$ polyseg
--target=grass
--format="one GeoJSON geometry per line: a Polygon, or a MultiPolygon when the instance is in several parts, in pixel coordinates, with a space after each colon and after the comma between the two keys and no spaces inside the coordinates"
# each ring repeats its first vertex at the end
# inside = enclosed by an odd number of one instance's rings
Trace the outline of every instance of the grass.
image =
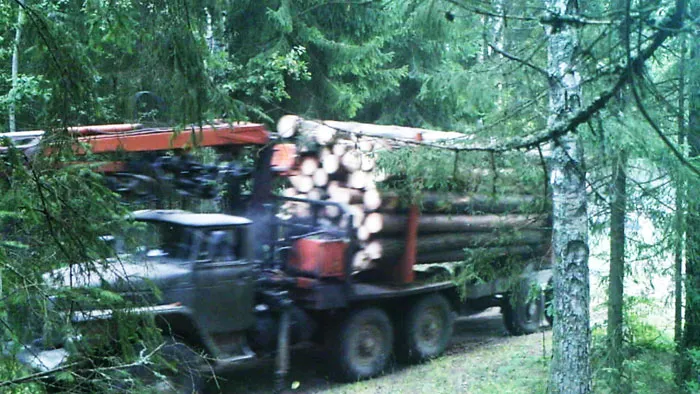
{"type": "Polygon", "coordinates": [[[513,394],[545,393],[550,353],[551,333],[547,332],[543,337],[547,351],[545,359],[542,353],[543,335],[533,335],[514,338],[501,342],[482,345],[475,349],[464,351],[457,355],[445,356],[424,364],[405,368],[382,377],[371,380],[348,385],[339,386],[323,392],[331,394],[351,393],[355,394],[370,393],[428,393],[513,394]]]}

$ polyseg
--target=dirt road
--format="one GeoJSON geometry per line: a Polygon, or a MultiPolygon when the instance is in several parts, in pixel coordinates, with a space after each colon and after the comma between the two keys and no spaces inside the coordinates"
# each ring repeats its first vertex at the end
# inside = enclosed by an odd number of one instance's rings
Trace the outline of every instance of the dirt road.
{"type": "MultiPolygon", "coordinates": [[[[470,352],[481,347],[509,341],[515,339],[507,334],[502,322],[501,315],[498,308],[492,308],[484,312],[473,316],[457,319],[453,340],[447,351],[447,356],[470,352]]],[[[288,380],[288,387],[294,382],[298,382],[298,389],[289,392],[302,393],[316,393],[339,387],[343,384],[334,383],[327,378],[323,351],[315,348],[305,348],[292,351],[292,366],[288,380]]],[[[243,393],[247,394],[272,393],[274,386],[274,370],[273,363],[269,360],[220,376],[219,385],[220,393],[243,393]]],[[[393,365],[390,370],[391,374],[415,367],[400,365],[393,365]]],[[[210,391],[216,392],[216,385],[210,384],[210,391]]]]}

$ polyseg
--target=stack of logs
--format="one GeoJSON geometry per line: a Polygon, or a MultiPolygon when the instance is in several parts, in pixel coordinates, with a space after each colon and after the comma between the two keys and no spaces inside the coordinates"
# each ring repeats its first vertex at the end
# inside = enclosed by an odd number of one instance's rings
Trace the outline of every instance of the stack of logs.
{"type": "MultiPolygon", "coordinates": [[[[347,205],[352,214],[353,226],[362,248],[354,256],[353,267],[356,272],[396,262],[403,255],[408,217],[406,203],[395,193],[379,190],[378,185],[388,177],[376,167],[377,155],[382,151],[402,146],[402,141],[413,141],[417,129],[338,122],[317,122],[304,120],[295,116],[285,116],[278,122],[278,133],[285,138],[295,137],[298,158],[296,167],[289,175],[290,187],[282,192],[285,196],[338,202],[347,205]]],[[[421,213],[419,219],[416,262],[420,264],[462,261],[465,257],[465,249],[478,253],[483,252],[491,256],[507,256],[525,259],[536,256],[544,256],[549,248],[551,233],[547,215],[543,213],[541,202],[530,195],[512,195],[496,199],[485,195],[462,195],[428,192],[422,194],[421,213]]],[[[465,137],[460,133],[420,130],[422,140],[436,141],[465,137]]],[[[295,217],[310,216],[309,205],[290,202],[284,208],[295,217]]],[[[330,205],[320,215],[330,220],[338,218],[342,212],[330,205]]]]}

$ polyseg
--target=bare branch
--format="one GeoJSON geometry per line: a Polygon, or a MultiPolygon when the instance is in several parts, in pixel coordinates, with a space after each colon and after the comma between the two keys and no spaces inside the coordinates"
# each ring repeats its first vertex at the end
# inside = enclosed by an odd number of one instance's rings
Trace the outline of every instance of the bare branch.
{"type": "Polygon", "coordinates": [[[531,68],[536,71],[543,75],[547,78],[551,77],[548,72],[542,68],[524,59],[522,59],[514,55],[508,53],[498,48],[490,43],[486,44],[497,53],[509,59],[520,63],[531,68]]]}

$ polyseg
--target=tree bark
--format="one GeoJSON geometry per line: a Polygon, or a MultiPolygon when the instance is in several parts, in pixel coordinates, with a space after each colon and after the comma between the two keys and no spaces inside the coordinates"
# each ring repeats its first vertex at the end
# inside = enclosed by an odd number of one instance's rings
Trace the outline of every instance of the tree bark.
{"type": "MultiPolygon", "coordinates": [[[[533,195],[512,195],[495,198],[485,195],[475,195],[469,196],[447,193],[429,193],[422,194],[420,207],[422,212],[464,214],[491,213],[535,213],[543,211],[541,201],[533,195]]],[[[405,202],[397,195],[390,193],[383,193],[377,210],[389,212],[403,211],[407,209],[405,202]]]]}
{"type": "MultiPolygon", "coordinates": [[[[491,231],[502,229],[520,229],[542,227],[547,226],[547,217],[543,215],[477,215],[473,216],[461,215],[421,215],[419,219],[419,234],[448,232],[491,231]]],[[[408,218],[404,215],[374,213],[367,216],[366,224],[371,233],[390,234],[400,234],[405,232],[408,218]]]]}
{"type": "Polygon", "coordinates": [[[622,390],[621,381],[623,356],[622,358],[623,335],[623,297],[625,262],[625,219],[627,195],[626,190],[626,172],[627,155],[623,150],[614,160],[614,182],[611,195],[610,242],[610,266],[608,296],[608,315],[607,332],[610,366],[612,370],[614,390],[622,390]]]}
{"type": "MultiPolygon", "coordinates": [[[[504,247],[482,248],[469,249],[477,256],[488,256],[495,259],[505,257],[510,257],[525,260],[533,257],[544,256],[550,246],[548,243],[541,245],[527,245],[504,247]]],[[[452,250],[438,251],[426,253],[418,253],[416,261],[417,264],[425,264],[464,261],[469,255],[462,249],[452,250]]]]}
{"type": "MultiPolygon", "coordinates": [[[[687,206],[686,225],[686,294],[685,323],[683,339],[683,347],[686,352],[693,348],[700,348],[700,198],[688,198],[686,202],[687,206]]],[[[689,91],[687,135],[691,159],[697,159],[700,155],[700,68],[696,66],[700,60],[700,41],[696,38],[692,42],[689,64],[696,65],[688,70],[688,79],[689,91]]],[[[686,186],[687,195],[691,196],[700,189],[700,178],[693,176],[688,179],[686,186]]],[[[691,370],[691,363],[687,363],[688,367],[684,371],[685,379],[695,379],[700,371],[691,370]]],[[[693,2],[693,9],[688,15],[696,15],[700,10],[699,2],[693,2]]],[[[695,31],[697,38],[698,30],[696,24],[695,31]]]]}
{"type": "MultiPolygon", "coordinates": [[[[624,145],[619,151],[613,153],[612,167],[613,181],[610,196],[610,262],[608,294],[608,311],[607,334],[609,357],[608,357],[612,380],[611,388],[613,392],[621,394],[630,390],[622,383],[623,369],[623,307],[626,237],[625,233],[626,193],[626,179],[627,156],[624,145]]],[[[630,2],[626,0],[615,0],[612,7],[626,17],[618,27],[617,34],[612,36],[621,42],[622,51],[612,51],[613,56],[623,56],[629,63],[631,54],[629,39],[630,20],[628,19],[630,2]]],[[[620,114],[624,112],[626,101],[626,89],[622,87],[617,102],[620,114]]]]}
{"type": "MultiPolygon", "coordinates": [[[[683,345],[682,341],[683,331],[683,241],[685,230],[685,217],[684,213],[685,189],[685,183],[683,179],[682,171],[677,171],[676,177],[675,214],[674,271],[674,339],[677,352],[680,357],[677,357],[674,370],[676,379],[676,384],[681,388],[682,380],[682,359],[683,345]]],[[[685,143],[685,81],[686,77],[685,72],[685,59],[687,47],[685,34],[680,34],[680,44],[679,73],[678,115],[677,116],[678,138],[678,146],[683,147],[685,143]]]]}
{"type": "MultiPolygon", "coordinates": [[[[432,253],[437,251],[460,250],[467,248],[480,248],[525,245],[543,245],[548,244],[549,231],[531,230],[517,231],[511,234],[477,233],[445,234],[424,236],[418,237],[417,243],[418,247],[418,254],[432,253]]],[[[392,260],[398,259],[404,251],[405,243],[404,238],[383,238],[371,242],[367,249],[377,248],[378,252],[371,253],[373,259],[392,260]]]]}
{"type": "MultiPolygon", "coordinates": [[[[550,373],[550,392],[557,394],[587,394],[591,392],[591,373],[589,355],[590,332],[589,321],[589,289],[587,215],[585,173],[583,166],[583,146],[572,134],[565,134],[557,139],[552,153],[550,179],[553,197],[554,305],[555,323],[553,329],[553,358],[550,373]]],[[[581,102],[581,79],[576,70],[574,59],[579,45],[576,28],[570,24],[561,24],[557,26],[547,25],[546,30],[548,42],[549,110],[548,129],[553,129],[566,120],[568,115],[577,111],[581,102]]],[[[578,14],[577,3],[565,0],[545,0],[545,7],[552,16],[578,14]]]]}
{"type": "MultiPolygon", "coordinates": [[[[16,96],[16,90],[18,86],[19,58],[19,49],[21,38],[23,21],[24,19],[24,0],[19,0],[19,6],[15,34],[15,38],[13,44],[13,51],[11,63],[11,89],[14,94],[13,96],[16,96]]],[[[14,98],[14,97],[10,100],[8,108],[9,128],[10,132],[16,132],[16,104],[14,98]]]]}

